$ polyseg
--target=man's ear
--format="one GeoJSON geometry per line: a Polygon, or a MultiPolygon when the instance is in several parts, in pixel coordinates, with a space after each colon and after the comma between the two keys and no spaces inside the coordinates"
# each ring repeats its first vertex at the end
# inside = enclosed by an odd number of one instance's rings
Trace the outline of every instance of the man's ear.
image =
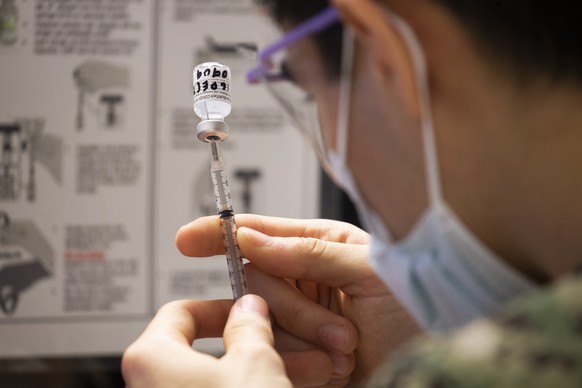
{"type": "Polygon", "coordinates": [[[418,117],[420,113],[420,107],[417,82],[411,57],[403,38],[397,31],[392,20],[388,17],[385,9],[376,2],[369,0],[333,0],[334,4],[339,11],[346,26],[353,29],[358,39],[372,49],[375,59],[384,79],[394,82],[397,89],[401,94],[406,107],[414,117],[418,117]]]}

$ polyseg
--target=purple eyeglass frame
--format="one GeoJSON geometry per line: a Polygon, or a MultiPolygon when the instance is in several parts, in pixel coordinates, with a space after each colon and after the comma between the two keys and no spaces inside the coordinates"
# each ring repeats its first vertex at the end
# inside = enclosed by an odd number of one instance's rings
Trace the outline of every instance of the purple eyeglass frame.
{"type": "Polygon", "coordinates": [[[302,23],[274,42],[263,49],[258,51],[257,56],[258,64],[247,72],[247,81],[252,84],[260,82],[259,80],[276,81],[288,79],[282,74],[269,74],[269,69],[272,65],[270,59],[276,52],[284,49],[299,40],[310,35],[321,31],[329,27],[340,20],[338,10],[331,6],[302,23]]]}

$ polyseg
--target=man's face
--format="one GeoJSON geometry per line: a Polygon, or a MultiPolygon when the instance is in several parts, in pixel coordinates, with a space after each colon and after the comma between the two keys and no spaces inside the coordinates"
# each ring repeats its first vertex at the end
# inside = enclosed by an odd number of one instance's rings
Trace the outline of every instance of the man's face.
{"type": "MultiPolygon", "coordinates": [[[[349,118],[347,163],[365,201],[378,212],[396,237],[402,237],[411,227],[427,204],[420,133],[418,119],[408,115],[393,79],[385,76],[386,72],[378,67],[374,51],[364,43],[357,43],[352,80],[349,118]]],[[[339,104],[339,80],[329,76],[313,39],[306,39],[289,47],[287,51],[287,64],[292,75],[298,85],[313,96],[317,105],[326,147],[332,150],[336,149],[336,133],[339,104]]]]}
{"type": "Polygon", "coordinates": [[[326,149],[335,149],[335,131],[338,112],[339,82],[330,75],[323,64],[320,53],[312,39],[304,39],[289,47],[286,52],[286,63],[294,83],[305,92],[313,98],[317,106],[320,122],[326,149]]]}

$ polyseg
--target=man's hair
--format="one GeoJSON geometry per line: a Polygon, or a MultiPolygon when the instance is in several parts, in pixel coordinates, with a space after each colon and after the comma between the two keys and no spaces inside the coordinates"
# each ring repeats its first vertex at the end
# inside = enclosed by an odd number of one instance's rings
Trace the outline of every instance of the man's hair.
{"type": "MultiPolygon", "coordinates": [[[[466,29],[476,45],[494,65],[509,71],[514,78],[522,83],[540,75],[557,82],[573,81],[582,86],[582,13],[578,10],[582,8],[577,1],[561,0],[433,0],[448,9],[466,29]]],[[[284,21],[294,24],[300,23],[328,5],[328,0],[257,0],[267,6],[278,23],[284,21]]],[[[333,74],[337,74],[341,47],[341,27],[316,36],[316,43],[320,48],[326,65],[333,74]]]]}
{"type": "Polygon", "coordinates": [[[434,0],[452,11],[466,28],[477,44],[492,61],[510,70],[515,77],[523,81],[541,75],[558,82],[573,81],[582,86],[582,38],[581,7],[577,1],[557,0],[434,0]]]}
{"type": "MultiPolygon", "coordinates": [[[[281,25],[284,23],[292,25],[296,25],[308,19],[329,6],[328,0],[256,0],[257,3],[266,7],[277,24],[281,25]]],[[[343,28],[341,23],[337,23],[320,33],[314,36],[315,43],[320,51],[325,68],[332,79],[339,76],[341,60],[342,40],[343,28]]]]}

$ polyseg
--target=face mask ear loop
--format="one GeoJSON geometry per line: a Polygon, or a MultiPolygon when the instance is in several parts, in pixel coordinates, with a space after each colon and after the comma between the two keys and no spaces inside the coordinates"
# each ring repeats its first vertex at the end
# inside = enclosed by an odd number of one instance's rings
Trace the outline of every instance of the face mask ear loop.
{"type": "Polygon", "coordinates": [[[340,85],[338,107],[338,112],[336,136],[336,151],[341,157],[342,166],[347,166],[347,155],[348,149],[347,144],[350,112],[351,100],[352,72],[353,68],[354,48],[354,38],[353,33],[349,28],[344,27],[343,35],[342,56],[340,79],[340,85]]]}
{"type": "Polygon", "coordinates": [[[434,126],[431,106],[430,101],[430,93],[427,75],[427,68],[424,54],[417,37],[411,27],[397,16],[392,14],[393,21],[408,45],[417,81],[417,86],[419,95],[421,128],[423,136],[423,144],[425,155],[425,165],[427,180],[429,199],[431,203],[439,205],[443,203],[439,169],[438,157],[434,132],[434,126]]]}

